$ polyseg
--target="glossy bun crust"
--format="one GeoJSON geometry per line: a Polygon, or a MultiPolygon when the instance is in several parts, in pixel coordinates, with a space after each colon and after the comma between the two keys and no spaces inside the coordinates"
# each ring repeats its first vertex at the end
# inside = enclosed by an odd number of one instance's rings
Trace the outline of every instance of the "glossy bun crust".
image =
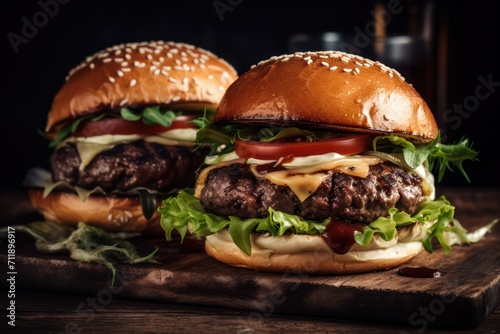
{"type": "Polygon", "coordinates": [[[70,72],[64,84],[55,97],[50,111],[45,129],[49,138],[53,138],[60,122],[105,109],[112,109],[124,106],[158,105],[171,105],[179,107],[204,109],[216,107],[226,89],[238,77],[235,69],[225,61],[208,51],[188,44],[171,42],[155,41],[149,42],[123,44],[107,48],[89,57],[70,72]]]}
{"type": "Polygon", "coordinates": [[[434,116],[426,103],[416,90],[395,70],[377,62],[355,55],[334,51],[321,51],[317,52],[303,52],[275,57],[260,62],[238,78],[228,89],[222,99],[216,113],[215,121],[222,123],[244,123],[297,125],[336,129],[344,131],[365,132],[384,134],[393,132],[417,142],[431,142],[437,135],[438,129],[434,116]]]}
{"type": "Polygon", "coordinates": [[[165,235],[159,223],[159,212],[155,211],[151,218],[147,219],[143,215],[139,197],[97,196],[90,196],[84,203],[77,194],[62,192],[53,192],[45,197],[43,195],[43,190],[33,188],[28,191],[33,208],[41,213],[47,221],[67,225],[76,226],[80,222],[112,232],[120,232],[141,233],[158,236],[165,235]]]}
{"type": "Polygon", "coordinates": [[[222,230],[217,233],[206,237],[205,246],[207,254],[219,261],[232,266],[270,272],[298,272],[306,274],[347,274],[369,272],[389,269],[407,262],[424,250],[420,240],[426,236],[425,229],[432,225],[428,223],[424,226],[417,223],[400,229],[396,238],[390,241],[384,241],[376,234],[368,246],[362,246],[354,244],[346,254],[335,254],[320,235],[304,235],[288,234],[278,237],[274,237],[268,234],[251,233],[252,253],[249,257],[239,249],[233,241],[227,229],[222,230]]]}

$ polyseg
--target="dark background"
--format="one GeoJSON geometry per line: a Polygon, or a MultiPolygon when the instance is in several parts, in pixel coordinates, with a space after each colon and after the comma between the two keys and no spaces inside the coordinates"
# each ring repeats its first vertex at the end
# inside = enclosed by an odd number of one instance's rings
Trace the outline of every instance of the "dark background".
{"type": "MultiPolygon", "coordinates": [[[[241,74],[258,61],[277,55],[290,52],[288,41],[293,34],[331,31],[352,32],[357,28],[362,30],[375,19],[371,13],[378,1],[262,1],[258,0],[150,1],[41,0],[37,1],[3,1],[1,7],[3,73],[2,77],[3,107],[0,128],[2,143],[2,164],[1,190],[21,188],[23,178],[29,168],[36,166],[47,167],[50,151],[45,140],[38,132],[43,129],[52,100],[70,69],[95,52],[118,43],[158,40],[185,42],[205,48],[230,62],[241,74]],[[15,48],[11,39],[15,35],[26,39],[15,48]],[[39,24],[35,31],[26,31],[26,22],[39,24]],[[43,14],[44,7],[49,8],[49,13],[43,14]]],[[[431,105],[447,143],[457,140],[465,136],[472,140],[476,149],[480,151],[478,162],[466,162],[464,166],[471,179],[471,186],[486,186],[499,187],[497,146],[499,142],[497,120],[499,111],[500,81],[498,43],[498,20],[500,16],[494,1],[469,1],[465,2],[392,0],[392,4],[396,3],[404,10],[386,21],[387,34],[421,34],[427,32],[431,38],[431,57],[423,60],[426,66],[421,80],[413,84],[431,105]],[[496,83],[485,87],[480,78],[496,83]],[[462,112],[456,112],[461,105],[462,112]]],[[[440,184],[448,186],[464,186],[469,184],[456,172],[448,174],[440,184]]],[[[401,67],[400,71],[408,78],[401,67]]]]}

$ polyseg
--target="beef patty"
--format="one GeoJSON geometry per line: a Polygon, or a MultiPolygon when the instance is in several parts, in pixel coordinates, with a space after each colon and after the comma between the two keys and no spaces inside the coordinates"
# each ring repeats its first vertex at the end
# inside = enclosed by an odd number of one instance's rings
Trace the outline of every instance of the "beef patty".
{"type": "Polygon", "coordinates": [[[139,140],[133,142],[117,145],[111,149],[102,152],[93,159],[83,170],[79,170],[81,160],[76,145],[70,143],[61,147],[54,151],[51,157],[51,174],[54,182],[62,181],[88,189],[92,189],[99,186],[106,191],[118,190],[125,191],[140,187],[166,192],[174,189],[194,186],[194,173],[203,161],[206,154],[203,149],[197,150],[183,146],[168,146],[139,140]]]}
{"type": "Polygon", "coordinates": [[[212,170],[208,174],[205,181],[205,185],[201,192],[201,204],[208,210],[221,215],[230,216],[237,216],[241,218],[264,217],[268,215],[268,208],[314,220],[323,220],[329,218],[334,218],[354,222],[370,223],[379,217],[388,215],[388,209],[395,207],[410,214],[414,213],[423,201],[423,197],[421,184],[422,180],[417,174],[408,173],[398,166],[390,162],[383,162],[370,166],[368,177],[362,178],[340,173],[333,173],[321,183],[317,190],[302,202],[289,187],[276,185],[265,179],[255,177],[246,164],[233,164],[212,170]]]}

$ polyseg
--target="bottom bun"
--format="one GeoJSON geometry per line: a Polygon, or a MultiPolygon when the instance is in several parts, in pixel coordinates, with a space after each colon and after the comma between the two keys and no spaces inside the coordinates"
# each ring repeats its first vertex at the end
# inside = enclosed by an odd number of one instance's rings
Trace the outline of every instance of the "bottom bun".
{"type": "Polygon", "coordinates": [[[335,254],[320,235],[303,235],[289,234],[278,237],[267,234],[253,233],[251,237],[252,253],[249,257],[239,249],[232,239],[227,229],[206,237],[205,246],[206,253],[219,261],[232,266],[271,272],[292,272],[316,274],[344,274],[368,272],[393,268],[409,261],[423,250],[423,246],[420,240],[425,235],[423,226],[419,224],[414,224],[403,229],[393,241],[385,242],[377,236],[373,237],[372,242],[366,247],[354,244],[350,251],[345,254],[335,254]]]}
{"type": "Polygon", "coordinates": [[[68,225],[76,226],[80,222],[112,232],[119,232],[142,233],[150,235],[164,235],[164,232],[159,223],[160,215],[156,210],[150,219],[146,219],[142,213],[142,209],[139,197],[97,196],[90,196],[83,202],[77,194],[62,192],[53,192],[44,197],[42,189],[29,189],[29,195],[33,208],[41,213],[47,221],[68,225]]]}

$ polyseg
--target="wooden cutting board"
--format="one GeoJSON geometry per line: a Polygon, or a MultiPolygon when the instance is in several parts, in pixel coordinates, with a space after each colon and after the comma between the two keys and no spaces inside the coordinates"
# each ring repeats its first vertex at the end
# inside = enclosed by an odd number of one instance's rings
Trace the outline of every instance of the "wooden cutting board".
{"type": "MultiPolygon", "coordinates": [[[[181,246],[158,239],[138,239],[134,242],[141,245],[146,254],[156,246],[160,247],[160,264],[117,265],[118,273],[114,286],[110,286],[110,271],[102,265],[72,261],[67,255],[50,255],[38,253],[30,236],[20,233],[16,233],[16,288],[55,291],[86,295],[104,303],[111,298],[123,298],[165,301],[176,303],[216,306],[248,310],[248,318],[266,318],[275,313],[293,314],[387,322],[407,325],[417,330],[424,330],[429,327],[472,328],[481,323],[500,302],[500,225],[476,244],[456,247],[446,256],[439,247],[433,254],[422,253],[404,266],[425,266],[438,269],[444,274],[439,278],[416,278],[400,276],[397,268],[378,272],[350,275],[325,276],[289,273],[268,273],[230,267],[207,256],[197,242],[186,242],[181,246]]],[[[465,227],[472,231],[478,226],[489,222],[498,211],[499,197],[497,191],[491,209],[478,220],[469,198],[457,200],[463,208],[462,214],[457,216],[465,227]]],[[[7,259],[6,252],[2,251],[0,261],[2,267],[6,268],[7,259]]]]}

